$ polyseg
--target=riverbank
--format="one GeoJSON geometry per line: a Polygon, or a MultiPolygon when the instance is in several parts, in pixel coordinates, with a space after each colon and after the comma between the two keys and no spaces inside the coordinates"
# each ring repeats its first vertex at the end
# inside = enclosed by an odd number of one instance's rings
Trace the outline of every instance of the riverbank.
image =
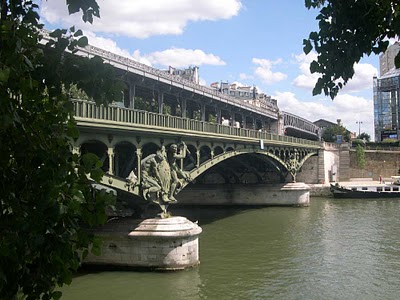
{"type": "Polygon", "coordinates": [[[330,184],[307,184],[310,188],[310,197],[328,197],[332,196],[332,195],[330,191],[330,184]]]}
{"type": "MultiPolygon", "coordinates": [[[[330,185],[329,183],[327,184],[307,184],[310,188],[310,196],[313,197],[330,197],[333,195],[330,191],[330,185]]],[[[368,178],[353,178],[352,180],[348,181],[338,182],[339,185],[344,186],[352,185],[353,186],[358,185],[363,186],[368,185],[372,185],[377,186],[381,184],[383,185],[386,180],[386,182],[390,181],[390,178],[384,178],[384,182],[382,183],[373,180],[368,178]]]]}

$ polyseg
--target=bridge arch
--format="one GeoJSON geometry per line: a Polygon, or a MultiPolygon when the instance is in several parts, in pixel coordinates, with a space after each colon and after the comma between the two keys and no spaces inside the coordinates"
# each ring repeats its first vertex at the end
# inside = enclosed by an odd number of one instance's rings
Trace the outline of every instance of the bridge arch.
{"type": "Polygon", "coordinates": [[[146,157],[157,152],[157,150],[160,150],[161,148],[161,146],[160,146],[154,142],[148,142],[144,144],[143,144],[141,148],[141,154],[142,152],[141,159],[147,158],[146,157]]]}
{"type": "Polygon", "coordinates": [[[199,161],[200,165],[206,161],[211,159],[211,150],[209,146],[205,145],[202,145],[199,150],[200,154],[200,158],[199,161]]]}
{"type": "Polygon", "coordinates": [[[121,141],[114,146],[114,151],[115,175],[123,178],[127,178],[130,172],[136,168],[137,164],[137,149],[136,145],[132,144],[131,142],[125,141],[121,141]]]}
{"type": "Polygon", "coordinates": [[[220,146],[215,146],[213,152],[214,150],[214,156],[219,155],[223,153],[224,153],[224,151],[222,147],[220,146]]]}
{"type": "Polygon", "coordinates": [[[101,168],[104,172],[108,172],[110,168],[110,164],[108,152],[108,146],[104,143],[100,141],[96,140],[88,140],[80,145],[80,151],[81,155],[83,155],[88,153],[92,153],[96,155],[102,163],[102,167],[101,168]]]}

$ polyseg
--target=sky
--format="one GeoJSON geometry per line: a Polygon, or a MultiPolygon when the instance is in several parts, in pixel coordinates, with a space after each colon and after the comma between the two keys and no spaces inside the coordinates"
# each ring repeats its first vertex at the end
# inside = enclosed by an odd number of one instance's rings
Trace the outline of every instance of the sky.
{"type": "Polygon", "coordinates": [[[200,84],[209,86],[213,82],[226,82],[249,86],[256,86],[258,90],[277,99],[279,109],[297,115],[313,122],[322,118],[334,123],[339,118],[348,130],[358,133],[367,132],[373,140],[373,76],[379,76],[379,57],[374,55],[364,57],[355,67],[355,75],[333,101],[324,95],[312,96],[312,91],[318,76],[309,72],[309,63],[316,58],[316,53],[312,52],[306,56],[303,52],[303,39],[306,39],[311,31],[318,31],[318,23],[315,19],[319,10],[308,10],[304,5],[304,0],[172,0],[96,0],[100,7],[100,19],[95,18],[93,24],[84,24],[79,13],[69,16],[64,0],[41,1],[40,5],[41,19],[47,29],[76,27],[82,29],[92,45],[133,59],[159,69],[166,69],[170,66],[177,68],[199,67],[200,84]]]}

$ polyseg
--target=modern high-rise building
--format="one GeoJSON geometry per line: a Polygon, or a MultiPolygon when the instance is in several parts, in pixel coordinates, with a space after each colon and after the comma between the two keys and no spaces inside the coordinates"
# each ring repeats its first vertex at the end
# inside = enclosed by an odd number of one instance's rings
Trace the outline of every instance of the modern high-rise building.
{"type": "Polygon", "coordinates": [[[389,46],[385,53],[381,54],[379,58],[380,66],[380,76],[382,76],[391,70],[391,69],[395,68],[394,59],[400,49],[400,43],[396,41],[393,45],[389,46]]]}
{"type": "Polygon", "coordinates": [[[374,83],[373,87],[374,97],[374,119],[375,141],[382,141],[386,139],[394,139],[399,140],[400,134],[400,103],[399,99],[400,93],[400,69],[396,69],[394,63],[394,59],[400,49],[400,43],[396,43],[390,46],[385,53],[380,56],[380,78],[374,77],[374,83]]]}

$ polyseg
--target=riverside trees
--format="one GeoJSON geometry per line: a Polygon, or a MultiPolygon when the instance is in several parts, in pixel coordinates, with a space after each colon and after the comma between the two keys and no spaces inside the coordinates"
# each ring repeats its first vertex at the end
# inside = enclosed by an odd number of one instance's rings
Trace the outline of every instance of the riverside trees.
{"type": "MultiPolygon", "coordinates": [[[[72,152],[70,142],[79,135],[73,117],[72,105],[63,87],[75,84],[97,102],[102,103],[120,98],[121,86],[111,66],[104,64],[100,58],[87,59],[65,54],[65,49],[72,51],[78,46],[86,46],[87,40],[78,29],[56,30],[50,35],[55,39],[46,46],[39,45],[41,24],[39,19],[37,1],[16,0],[0,2],[0,226],[0,299],[13,299],[20,296],[30,299],[57,299],[62,295],[55,288],[71,281],[72,274],[78,267],[82,257],[88,253],[89,249],[98,247],[98,240],[87,234],[83,227],[99,225],[106,221],[105,207],[113,202],[113,197],[93,189],[86,174],[98,181],[102,176],[101,165],[97,157],[91,154],[80,157],[72,152]]],[[[95,0],[66,0],[70,14],[81,11],[84,21],[92,22],[94,17],[99,17],[99,8],[95,0]]]]}
{"type": "MultiPolygon", "coordinates": [[[[320,76],[313,90],[313,95],[324,93],[333,99],[339,91],[354,75],[354,63],[359,62],[363,55],[378,54],[385,51],[389,44],[388,38],[394,38],[400,34],[400,1],[388,0],[305,0],[305,5],[308,9],[315,8],[320,9],[319,15],[315,18],[319,21],[319,31],[310,33],[308,39],[303,40],[305,55],[313,49],[318,53],[318,58],[310,64],[310,73],[319,73],[320,76]]],[[[395,59],[396,66],[400,68],[400,52],[395,59]]]]}

